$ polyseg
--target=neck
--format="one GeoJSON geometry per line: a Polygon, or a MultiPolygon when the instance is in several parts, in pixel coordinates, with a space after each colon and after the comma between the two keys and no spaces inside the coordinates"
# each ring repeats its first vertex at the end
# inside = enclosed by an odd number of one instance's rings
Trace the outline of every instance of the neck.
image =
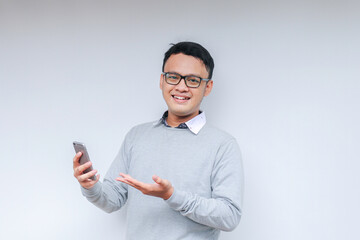
{"type": "Polygon", "coordinates": [[[185,116],[178,116],[174,114],[169,111],[168,114],[168,116],[166,120],[167,124],[172,127],[176,127],[180,124],[188,121],[193,118],[199,114],[199,111],[196,111],[192,114],[185,116]]]}

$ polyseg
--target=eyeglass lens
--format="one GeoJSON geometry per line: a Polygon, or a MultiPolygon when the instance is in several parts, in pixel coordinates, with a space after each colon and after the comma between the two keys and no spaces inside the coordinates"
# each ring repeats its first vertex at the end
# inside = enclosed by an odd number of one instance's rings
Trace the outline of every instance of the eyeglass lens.
{"type": "MultiPolygon", "coordinates": [[[[181,75],[173,73],[167,73],[166,72],[165,77],[166,82],[172,85],[177,85],[180,81],[182,79],[181,75]]],[[[200,85],[201,81],[202,80],[198,77],[192,76],[186,76],[185,79],[186,85],[189,87],[197,87],[200,85]]]]}

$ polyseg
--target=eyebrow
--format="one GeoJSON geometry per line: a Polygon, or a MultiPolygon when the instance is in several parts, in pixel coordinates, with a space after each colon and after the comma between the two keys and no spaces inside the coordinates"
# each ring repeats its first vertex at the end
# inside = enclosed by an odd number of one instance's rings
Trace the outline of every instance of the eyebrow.
{"type": "MultiPolygon", "coordinates": [[[[200,76],[196,74],[192,74],[191,72],[191,74],[183,75],[179,73],[175,72],[168,72],[166,73],[171,73],[180,75],[186,77],[186,76],[190,76],[197,77],[201,78],[203,77],[200,77],[200,76]]],[[[206,78],[202,78],[204,79],[206,79],[206,78]]]]}

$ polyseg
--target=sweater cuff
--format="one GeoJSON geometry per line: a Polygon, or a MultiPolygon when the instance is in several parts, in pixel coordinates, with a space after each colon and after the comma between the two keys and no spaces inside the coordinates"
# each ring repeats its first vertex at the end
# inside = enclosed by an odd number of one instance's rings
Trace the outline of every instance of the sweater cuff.
{"type": "Polygon", "coordinates": [[[82,196],[88,197],[92,197],[98,195],[100,192],[102,187],[100,183],[101,182],[97,182],[93,187],[89,189],[85,188],[80,185],[82,194],[84,195],[82,196]]]}
{"type": "Polygon", "coordinates": [[[183,191],[176,190],[174,187],[174,191],[170,198],[166,200],[164,200],[171,208],[177,211],[181,211],[183,207],[185,204],[186,197],[186,193],[183,191]]]}

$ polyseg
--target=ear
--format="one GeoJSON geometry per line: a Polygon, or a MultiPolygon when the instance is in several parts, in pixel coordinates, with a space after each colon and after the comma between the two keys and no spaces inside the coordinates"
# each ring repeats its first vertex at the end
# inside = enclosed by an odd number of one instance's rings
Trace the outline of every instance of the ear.
{"type": "Polygon", "coordinates": [[[163,80],[163,74],[161,74],[160,77],[160,85],[159,85],[161,90],[162,90],[163,80]]]}
{"type": "Polygon", "coordinates": [[[204,96],[208,96],[210,93],[212,89],[213,85],[213,80],[209,80],[206,85],[205,92],[204,91],[204,96]]]}

